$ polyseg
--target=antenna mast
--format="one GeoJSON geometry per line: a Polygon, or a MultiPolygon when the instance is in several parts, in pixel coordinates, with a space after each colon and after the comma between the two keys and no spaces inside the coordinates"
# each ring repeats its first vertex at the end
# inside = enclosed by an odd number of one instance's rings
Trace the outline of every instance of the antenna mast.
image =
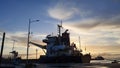
{"type": "Polygon", "coordinates": [[[59,36],[61,36],[61,32],[62,24],[62,19],[61,21],[61,25],[58,24],[58,30],[59,36]]]}
{"type": "Polygon", "coordinates": [[[81,44],[80,35],[79,37],[79,48],[81,52],[81,44]]]}
{"type": "Polygon", "coordinates": [[[62,23],[62,19],[61,21],[61,25],[58,24],[58,31],[59,35],[58,33],[59,40],[60,45],[61,43],[61,33],[62,23]]]}
{"type": "Polygon", "coordinates": [[[14,50],[14,46],[16,41],[14,40],[13,39],[13,43],[12,52],[14,50]]]}

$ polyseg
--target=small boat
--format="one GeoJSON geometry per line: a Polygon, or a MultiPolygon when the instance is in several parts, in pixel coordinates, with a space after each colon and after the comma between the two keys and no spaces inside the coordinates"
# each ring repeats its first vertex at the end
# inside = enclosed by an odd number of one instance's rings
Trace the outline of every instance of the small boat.
{"type": "Polygon", "coordinates": [[[114,60],[113,59],[112,63],[118,63],[120,61],[114,60]]]}
{"type": "Polygon", "coordinates": [[[104,57],[100,56],[98,56],[93,59],[94,60],[104,60],[104,57]]]}

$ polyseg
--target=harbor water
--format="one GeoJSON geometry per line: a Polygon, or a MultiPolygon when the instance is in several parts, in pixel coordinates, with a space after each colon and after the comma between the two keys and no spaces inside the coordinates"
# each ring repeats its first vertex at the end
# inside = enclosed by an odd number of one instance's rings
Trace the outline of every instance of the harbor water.
{"type": "Polygon", "coordinates": [[[91,63],[81,63],[83,64],[79,63],[64,63],[58,64],[60,63],[52,64],[39,64],[38,63],[37,68],[120,68],[120,64],[119,63],[115,64],[111,63],[111,61],[107,60],[92,60],[91,63]]]}
{"type": "MultiPolygon", "coordinates": [[[[120,63],[110,63],[113,61],[107,60],[92,60],[91,63],[55,63],[43,64],[39,64],[35,63],[34,65],[36,65],[30,68],[120,68],[120,63]]],[[[16,65],[15,68],[25,68],[25,65],[23,64],[19,64],[21,65],[16,65]]]]}

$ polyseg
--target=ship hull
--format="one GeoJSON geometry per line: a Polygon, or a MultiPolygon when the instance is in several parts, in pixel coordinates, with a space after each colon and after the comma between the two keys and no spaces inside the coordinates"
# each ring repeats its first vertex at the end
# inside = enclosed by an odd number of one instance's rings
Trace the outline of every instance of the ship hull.
{"type": "Polygon", "coordinates": [[[40,56],[39,62],[42,63],[90,63],[91,57],[92,56],[62,56],[52,57],[44,56],[40,56]]]}

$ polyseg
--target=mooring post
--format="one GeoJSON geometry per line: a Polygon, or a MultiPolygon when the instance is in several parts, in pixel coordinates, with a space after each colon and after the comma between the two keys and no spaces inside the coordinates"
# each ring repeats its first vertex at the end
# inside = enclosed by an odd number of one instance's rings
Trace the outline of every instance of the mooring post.
{"type": "Polygon", "coordinates": [[[3,35],[1,48],[0,59],[0,64],[1,64],[3,51],[4,43],[5,37],[5,33],[4,31],[3,35]]]}

